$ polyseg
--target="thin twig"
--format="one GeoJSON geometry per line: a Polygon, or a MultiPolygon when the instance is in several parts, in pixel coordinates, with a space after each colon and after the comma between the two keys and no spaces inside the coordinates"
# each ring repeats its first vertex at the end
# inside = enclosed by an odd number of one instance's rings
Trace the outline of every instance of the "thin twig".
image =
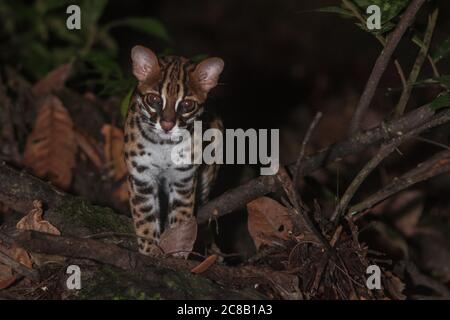
{"type": "MultiPolygon", "coordinates": [[[[416,127],[428,122],[434,116],[435,112],[426,105],[410,111],[399,119],[394,119],[383,125],[357,134],[305,158],[303,168],[304,172],[311,172],[330,163],[339,161],[350,154],[354,155],[379,142],[388,139],[390,135],[394,135],[400,132],[407,132],[416,127]]],[[[211,217],[218,218],[243,207],[249,202],[265,194],[279,190],[281,186],[276,175],[274,176],[260,176],[225,192],[218,197],[209,201],[198,210],[197,218],[199,223],[206,223],[211,217]]],[[[450,115],[450,109],[445,109],[435,116],[448,119],[450,115]]],[[[295,163],[287,166],[292,173],[295,169],[295,163]]]]}
{"type": "Polygon", "coordinates": [[[403,89],[401,96],[397,105],[395,109],[395,117],[399,117],[403,114],[410,97],[413,87],[417,79],[423,64],[427,56],[428,51],[430,46],[433,34],[436,24],[439,10],[436,8],[433,12],[428,18],[428,23],[424,37],[423,44],[420,48],[419,52],[414,64],[411,72],[408,79],[406,88],[403,89]]]}
{"type": "MultiPolygon", "coordinates": [[[[363,26],[366,24],[366,20],[360,12],[358,8],[355,4],[350,1],[346,0],[342,0],[344,5],[347,7],[360,22],[363,26]]],[[[395,58],[394,63],[400,78],[402,85],[403,88],[406,88],[407,82],[406,84],[406,79],[402,68],[398,60],[396,59],[395,58]]],[[[372,33],[375,37],[382,45],[384,47],[385,47],[387,42],[385,38],[381,35],[372,33]]]]}
{"type": "Polygon", "coordinates": [[[393,152],[399,146],[405,141],[426,130],[441,124],[443,119],[434,117],[433,119],[417,128],[406,133],[402,133],[388,142],[382,145],[377,153],[362,169],[351,183],[345,192],[340,202],[333,213],[330,221],[335,221],[347,208],[350,201],[363,182],[372,171],[377,167],[379,163],[393,152]]]}
{"type": "Polygon", "coordinates": [[[448,150],[450,150],[450,146],[447,145],[443,143],[438,142],[433,140],[418,136],[419,137],[412,137],[416,140],[432,145],[448,150]]]}
{"type": "Polygon", "coordinates": [[[381,190],[375,193],[359,203],[354,205],[349,209],[349,213],[353,215],[354,219],[358,219],[364,215],[359,214],[384,200],[413,185],[450,171],[450,151],[446,150],[439,153],[424,162],[420,163],[417,167],[404,174],[400,177],[395,179],[388,185],[381,190]]]}
{"type": "Polygon", "coordinates": [[[298,177],[301,176],[303,166],[302,166],[305,154],[307,144],[308,144],[310,139],[313,132],[320,120],[322,116],[322,112],[318,112],[314,118],[307,131],[302,143],[301,149],[295,165],[295,170],[293,174],[293,184],[294,188],[297,187],[298,177]]]}
{"type": "Polygon", "coordinates": [[[400,21],[390,36],[388,41],[384,49],[379,56],[376,61],[363,93],[361,96],[352,119],[350,127],[350,133],[353,134],[359,131],[362,118],[371,104],[380,80],[389,63],[391,57],[397,46],[407,29],[411,24],[417,12],[425,1],[426,0],[413,0],[408,7],[401,18],[400,21]]]}
{"type": "Polygon", "coordinates": [[[335,221],[346,209],[350,201],[360,186],[365,180],[370,173],[377,167],[379,163],[392,153],[400,144],[403,141],[399,139],[395,139],[394,141],[387,144],[383,144],[380,148],[377,153],[363,168],[354,179],[346,190],[341,199],[339,203],[336,207],[331,217],[330,221],[335,221]]]}
{"type": "Polygon", "coordinates": [[[35,270],[29,268],[13,259],[4,253],[0,251],[0,262],[5,265],[10,267],[19,274],[31,279],[37,282],[40,278],[39,273],[35,270]]]}

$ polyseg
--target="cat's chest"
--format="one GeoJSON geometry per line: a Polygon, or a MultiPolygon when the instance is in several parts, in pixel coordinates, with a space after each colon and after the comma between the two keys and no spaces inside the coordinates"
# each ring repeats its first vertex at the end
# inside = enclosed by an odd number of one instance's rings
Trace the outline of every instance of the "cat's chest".
{"type": "Polygon", "coordinates": [[[182,139],[178,136],[172,137],[168,135],[161,136],[154,133],[149,133],[146,135],[139,134],[137,131],[135,143],[128,143],[128,154],[132,154],[133,167],[147,168],[152,172],[165,172],[171,169],[174,170],[181,167],[186,166],[186,163],[180,163],[180,155],[185,156],[190,155],[192,148],[190,140],[182,139]]]}

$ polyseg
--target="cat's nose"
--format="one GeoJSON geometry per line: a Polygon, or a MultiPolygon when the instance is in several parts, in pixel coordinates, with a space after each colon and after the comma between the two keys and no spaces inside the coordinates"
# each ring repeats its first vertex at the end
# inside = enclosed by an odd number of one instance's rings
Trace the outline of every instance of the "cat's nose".
{"type": "Polygon", "coordinates": [[[168,132],[175,126],[175,122],[171,121],[169,121],[161,120],[160,123],[161,126],[164,131],[168,132]]]}

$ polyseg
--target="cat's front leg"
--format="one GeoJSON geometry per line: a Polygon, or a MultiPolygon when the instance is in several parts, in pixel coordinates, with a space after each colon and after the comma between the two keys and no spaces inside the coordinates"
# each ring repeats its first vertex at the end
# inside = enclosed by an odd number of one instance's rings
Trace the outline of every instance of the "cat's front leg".
{"type": "Polygon", "coordinates": [[[197,180],[197,173],[198,169],[197,166],[191,165],[175,168],[174,169],[171,175],[171,179],[167,182],[168,195],[169,201],[168,220],[168,227],[172,228],[177,226],[180,223],[189,220],[194,214],[195,199],[197,180]]]}
{"type": "Polygon", "coordinates": [[[157,246],[160,239],[160,224],[158,192],[158,183],[156,179],[150,179],[146,175],[145,180],[140,177],[135,177],[130,175],[128,180],[130,193],[130,203],[136,234],[138,237],[138,244],[140,253],[147,255],[153,255],[157,254],[159,250],[157,246]]]}

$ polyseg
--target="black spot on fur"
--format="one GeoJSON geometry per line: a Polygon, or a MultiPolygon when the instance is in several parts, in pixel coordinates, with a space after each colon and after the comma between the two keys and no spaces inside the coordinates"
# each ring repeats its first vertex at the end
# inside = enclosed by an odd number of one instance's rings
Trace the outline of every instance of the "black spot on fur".
{"type": "Polygon", "coordinates": [[[152,211],[153,207],[154,206],[148,205],[150,206],[145,206],[139,209],[140,212],[145,213],[150,213],[152,211]]]}
{"type": "Polygon", "coordinates": [[[145,194],[152,194],[154,190],[155,189],[151,186],[146,186],[148,187],[140,188],[138,189],[138,193],[145,194]]]}
{"type": "Polygon", "coordinates": [[[172,209],[174,209],[180,207],[190,207],[192,203],[191,201],[184,202],[178,199],[175,199],[172,204],[172,209]]]}
{"type": "Polygon", "coordinates": [[[134,177],[132,177],[130,176],[134,185],[136,185],[138,187],[146,187],[147,185],[148,184],[144,181],[142,181],[134,177]]]}
{"type": "Polygon", "coordinates": [[[146,201],[148,199],[145,197],[141,197],[143,196],[136,195],[132,200],[132,204],[135,205],[137,205],[146,201]]]}
{"type": "Polygon", "coordinates": [[[138,172],[139,173],[141,173],[146,170],[149,169],[147,166],[137,166],[136,169],[138,172]]]}
{"type": "Polygon", "coordinates": [[[181,171],[182,172],[191,170],[193,167],[193,165],[187,165],[189,166],[182,167],[178,167],[174,168],[178,171],[181,171]]]}

